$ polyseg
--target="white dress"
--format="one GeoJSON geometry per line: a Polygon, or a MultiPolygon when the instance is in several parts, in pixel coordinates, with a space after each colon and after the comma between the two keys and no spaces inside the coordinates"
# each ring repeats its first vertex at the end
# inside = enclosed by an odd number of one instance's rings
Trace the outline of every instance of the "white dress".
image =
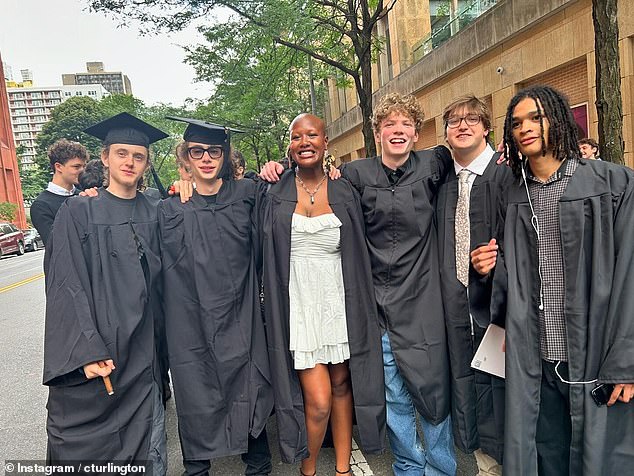
{"type": "Polygon", "coordinates": [[[293,354],[295,369],[313,368],[317,363],[341,363],[350,358],[347,330],[345,306],[345,295],[342,270],[340,244],[340,231],[341,223],[334,213],[330,213],[313,217],[308,217],[294,213],[292,219],[289,286],[290,324],[290,349],[293,354]]]}

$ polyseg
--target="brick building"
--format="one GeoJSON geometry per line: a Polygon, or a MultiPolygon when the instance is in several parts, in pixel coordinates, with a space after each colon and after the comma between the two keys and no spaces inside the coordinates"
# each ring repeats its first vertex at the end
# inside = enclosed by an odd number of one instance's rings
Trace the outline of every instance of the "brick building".
{"type": "MultiPolygon", "coordinates": [[[[13,138],[9,110],[8,97],[4,81],[0,81],[0,202],[10,202],[18,205],[18,210],[14,222],[18,227],[23,229],[27,227],[25,211],[24,206],[15,146],[13,138]]],[[[0,57],[0,77],[4,79],[4,73],[0,57]]]]}

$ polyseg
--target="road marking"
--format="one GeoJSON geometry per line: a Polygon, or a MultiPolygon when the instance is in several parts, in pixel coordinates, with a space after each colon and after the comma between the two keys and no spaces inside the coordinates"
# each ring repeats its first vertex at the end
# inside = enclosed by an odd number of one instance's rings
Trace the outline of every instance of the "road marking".
{"type": "Polygon", "coordinates": [[[39,265],[34,267],[26,269],[21,269],[20,272],[5,276],[0,276],[0,278],[5,279],[6,279],[25,274],[30,271],[37,270],[41,270],[43,266],[39,265]]]}
{"type": "Polygon", "coordinates": [[[359,448],[355,440],[353,438],[352,443],[352,453],[350,463],[351,468],[353,476],[373,476],[374,474],[370,468],[362,452],[359,448]]]}
{"type": "Polygon", "coordinates": [[[0,288],[0,294],[11,290],[18,287],[29,283],[35,281],[44,277],[44,273],[41,273],[31,277],[4,287],[0,288]]]}

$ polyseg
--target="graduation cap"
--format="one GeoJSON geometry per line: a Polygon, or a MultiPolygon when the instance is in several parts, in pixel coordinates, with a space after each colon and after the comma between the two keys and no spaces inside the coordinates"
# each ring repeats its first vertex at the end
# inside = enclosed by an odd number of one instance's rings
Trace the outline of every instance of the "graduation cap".
{"type": "Polygon", "coordinates": [[[197,119],[185,118],[173,116],[166,116],[167,119],[188,123],[183,135],[183,140],[190,142],[195,142],[212,145],[229,144],[231,133],[243,133],[244,131],[239,130],[197,119]]]}
{"type": "Polygon", "coordinates": [[[113,144],[122,144],[135,145],[147,147],[151,144],[169,136],[162,131],[128,113],[123,112],[90,127],[84,130],[84,132],[102,140],[105,146],[113,144]]]}

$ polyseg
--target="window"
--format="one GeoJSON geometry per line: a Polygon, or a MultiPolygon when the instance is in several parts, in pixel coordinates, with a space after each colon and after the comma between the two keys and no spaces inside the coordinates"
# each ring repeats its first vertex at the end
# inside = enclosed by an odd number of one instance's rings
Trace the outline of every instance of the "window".
{"type": "Polygon", "coordinates": [[[81,91],[76,91],[75,94],[77,96],[81,96],[83,95],[81,91]]]}
{"type": "Polygon", "coordinates": [[[388,16],[386,14],[380,21],[377,26],[379,35],[384,41],[383,48],[378,57],[378,68],[380,84],[382,87],[393,78],[393,72],[390,35],[388,16]]]}
{"type": "Polygon", "coordinates": [[[88,93],[89,96],[96,96],[96,91],[92,90],[89,90],[88,93]]]}
{"type": "Polygon", "coordinates": [[[67,97],[71,96],[73,94],[69,91],[65,91],[64,94],[67,97]]]}
{"type": "Polygon", "coordinates": [[[578,132],[579,138],[584,138],[589,137],[588,114],[588,107],[586,102],[582,104],[576,105],[571,107],[571,110],[576,123],[577,123],[579,130],[578,132]]]}

